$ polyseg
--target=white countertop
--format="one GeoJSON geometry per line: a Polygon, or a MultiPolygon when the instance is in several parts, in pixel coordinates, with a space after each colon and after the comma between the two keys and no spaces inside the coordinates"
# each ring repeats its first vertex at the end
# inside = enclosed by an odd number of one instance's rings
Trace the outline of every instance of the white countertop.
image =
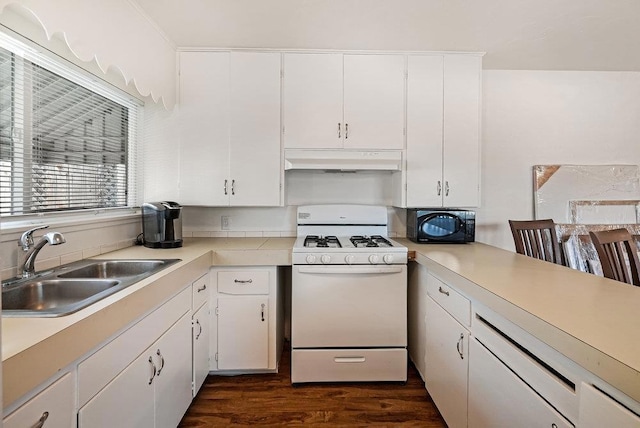
{"type": "MultiPolygon", "coordinates": [[[[444,280],[455,282],[462,292],[500,314],[634,399],[640,402],[640,334],[638,313],[640,309],[640,288],[533,259],[483,244],[445,245],[440,244],[422,245],[403,239],[395,239],[417,253],[416,261],[424,265],[444,280]]],[[[205,273],[211,265],[291,265],[291,248],[296,238],[186,238],[183,248],[158,250],[141,247],[131,247],[103,255],[98,258],[181,258],[180,262],[75,314],[58,318],[2,318],[3,399],[5,404],[10,403],[49,378],[179,291],[192,280],[205,273]]]]}

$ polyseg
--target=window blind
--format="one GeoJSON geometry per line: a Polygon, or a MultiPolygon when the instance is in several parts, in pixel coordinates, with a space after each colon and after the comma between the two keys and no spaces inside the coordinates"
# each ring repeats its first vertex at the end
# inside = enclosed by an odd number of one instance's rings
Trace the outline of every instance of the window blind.
{"type": "Polygon", "coordinates": [[[39,57],[36,53],[0,46],[0,217],[49,212],[126,207],[137,203],[135,172],[136,160],[137,105],[110,94],[108,88],[100,87],[85,76],[52,62],[49,57],[39,57]]]}

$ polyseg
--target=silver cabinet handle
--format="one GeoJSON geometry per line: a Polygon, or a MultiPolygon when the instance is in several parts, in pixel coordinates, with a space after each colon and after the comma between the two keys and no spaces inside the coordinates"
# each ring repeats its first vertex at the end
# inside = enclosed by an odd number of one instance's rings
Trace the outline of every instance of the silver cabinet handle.
{"type": "Polygon", "coordinates": [[[338,138],[341,138],[341,123],[338,123],[338,138]]]}
{"type": "Polygon", "coordinates": [[[235,180],[233,179],[231,183],[231,194],[234,195],[235,195],[235,180]]]}
{"type": "Polygon", "coordinates": [[[198,293],[202,291],[206,290],[207,287],[206,284],[205,285],[201,286],[203,287],[197,288],[197,291],[198,293]]]}
{"type": "Polygon", "coordinates": [[[162,355],[160,349],[158,349],[156,353],[157,355],[160,359],[160,363],[161,363],[159,368],[157,371],[157,376],[160,376],[162,370],[163,370],[165,363],[164,357],[162,355]]]}
{"type": "Polygon", "coordinates": [[[148,384],[151,385],[157,373],[157,369],[153,361],[153,359],[151,355],[148,360],[151,365],[153,369],[153,373],[150,379],[149,380],[148,384]]]}
{"type": "Polygon", "coordinates": [[[203,330],[202,326],[199,322],[199,320],[196,320],[196,323],[199,327],[199,331],[196,336],[195,340],[198,340],[203,330]]]}
{"type": "Polygon", "coordinates": [[[440,286],[438,290],[441,293],[447,296],[451,295],[450,294],[450,292],[445,290],[440,286]]]}
{"type": "Polygon", "coordinates": [[[438,180],[437,185],[437,196],[441,196],[441,182],[442,181],[438,180]]]}
{"type": "Polygon", "coordinates": [[[44,425],[49,416],[49,412],[47,411],[46,410],[35,424],[30,427],[33,428],[42,428],[44,425]]]}
{"type": "Polygon", "coordinates": [[[463,350],[464,352],[463,347],[464,333],[461,333],[458,341],[456,347],[458,352],[461,359],[464,359],[463,350]]]}
{"type": "Polygon", "coordinates": [[[242,280],[234,279],[234,283],[241,284],[250,283],[248,284],[252,283],[252,279],[244,280],[242,280]]]}
{"type": "Polygon", "coordinates": [[[265,320],[264,314],[265,304],[261,304],[261,321],[264,322],[265,320]]]}
{"type": "Polygon", "coordinates": [[[348,123],[345,123],[345,139],[348,139],[348,123]]]}
{"type": "Polygon", "coordinates": [[[226,178],[224,181],[224,195],[228,195],[227,187],[228,181],[226,178]]]}
{"type": "Polygon", "coordinates": [[[448,196],[449,194],[449,185],[448,181],[445,181],[445,196],[448,196]]]}

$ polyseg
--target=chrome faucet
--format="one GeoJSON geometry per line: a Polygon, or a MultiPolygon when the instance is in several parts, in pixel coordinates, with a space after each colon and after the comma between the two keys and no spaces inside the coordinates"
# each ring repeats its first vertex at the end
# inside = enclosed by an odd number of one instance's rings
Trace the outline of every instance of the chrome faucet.
{"type": "Polygon", "coordinates": [[[51,245],[57,245],[65,243],[66,241],[63,235],[58,232],[51,232],[47,233],[34,245],[32,234],[37,230],[48,228],[48,225],[34,228],[23,233],[19,241],[19,244],[25,253],[25,257],[22,269],[22,278],[29,278],[35,275],[35,260],[39,252],[47,243],[51,245]]]}

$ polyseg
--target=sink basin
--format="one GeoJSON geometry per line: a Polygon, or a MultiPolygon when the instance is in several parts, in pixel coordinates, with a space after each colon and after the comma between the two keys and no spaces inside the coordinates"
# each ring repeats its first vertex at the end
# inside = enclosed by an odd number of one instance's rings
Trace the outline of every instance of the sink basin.
{"type": "Polygon", "coordinates": [[[60,312],[71,308],[79,302],[83,302],[87,299],[94,297],[100,293],[120,285],[120,281],[99,279],[95,280],[69,280],[51,279],[49,280],[36,280],[5,291],[2,295],[2,301],[3,311],[19,310],[34,311],[49,311],[60,312]]]}
{"type": "Polygon", "coordinates": [[[119,278],[139,275],[154,271],[169,263],[165,260],[106,260],[96,262],[80,268],[64,273],[58,274],[58,278],[119,278]]]}
{"type": "Polygon", "coordinates": [[[159,259],[155,260],[85,260],[60,267],[53,270],[38,274],[33,278],[12,280],[2,284],[2,315],[12,317],[55,317],[71,314],[127,287],[132,285],[180,260],[181,259],[159,259]]]}

